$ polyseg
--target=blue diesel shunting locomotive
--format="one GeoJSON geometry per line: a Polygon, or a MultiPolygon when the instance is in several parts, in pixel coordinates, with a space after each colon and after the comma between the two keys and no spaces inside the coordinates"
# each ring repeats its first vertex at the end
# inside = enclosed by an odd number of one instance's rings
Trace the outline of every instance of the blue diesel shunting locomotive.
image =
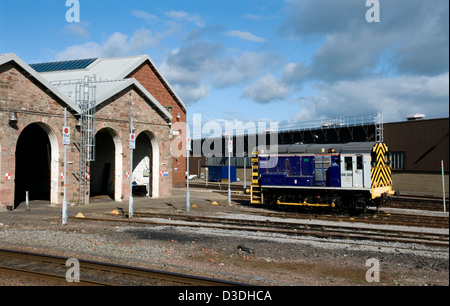
{"type": "Polygon", "coordinates": [[[291,205],[319,207],[330,207],[340,209],[364,209],[368,206],[374,206],[379,207],[389,196],[394,194],[392,187],[389,151],[385,143],[378,142],[365,142],[361,143],[335,144],[309,144],[279,145],[277,154],[264,154],[264,152],[255,152],[252,158],[253,179],[251,189],[251,203],[256,204],[264,204],[268,206],[279,205],[291,205]]]}

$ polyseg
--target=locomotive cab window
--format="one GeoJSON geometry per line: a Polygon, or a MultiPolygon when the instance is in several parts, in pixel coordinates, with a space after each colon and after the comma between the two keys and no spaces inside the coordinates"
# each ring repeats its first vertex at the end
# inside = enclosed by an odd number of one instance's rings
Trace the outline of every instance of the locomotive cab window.
{"type": "Polygon", "coordinates": [[[345,165],[345,170],[348,171],[352,171],[352,157],[345,157],[344,161],[345,165]]]}
{"type": "Polygon", "coordinates": [[[362,170],[363,168],[363,157],[361,156],[357,156],[357,168],[358,170],[362,170]]]}
{"type": "Polygon", "coordinates": [[[371,164],[374,169],[377,165],[377,156],[375,152],[372,152],[371,155],[371,164]]]}

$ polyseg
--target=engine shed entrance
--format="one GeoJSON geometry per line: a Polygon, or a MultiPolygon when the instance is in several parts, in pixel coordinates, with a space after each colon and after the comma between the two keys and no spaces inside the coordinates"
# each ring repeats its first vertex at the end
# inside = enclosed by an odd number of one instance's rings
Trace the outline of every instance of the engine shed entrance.
{"type": "Polygon", "coordinates": [[[45,200],[50,201],[57,197],[58,167],[58,145],[56,136],[50,127],[43,123],[32,123],[23,129],[19,136],[16,146],[15,155],[15,164],[14,199],[14,207],[25,201],[27,191],[29,196],[29,200],[45,200]]]}
{"type": "Polygon", "coordinates": [[[95,160],[90,163],[90,196],[93,197],[102,195],[106,195],[113,199],[114,199],[115,189],[115,180],[116,182],[115,173],[116,167],[115,158],[116,148],[113,139],[112,132],[107,129],[103,129],[96,133],[95,139],[96,143],[95,160]]]}

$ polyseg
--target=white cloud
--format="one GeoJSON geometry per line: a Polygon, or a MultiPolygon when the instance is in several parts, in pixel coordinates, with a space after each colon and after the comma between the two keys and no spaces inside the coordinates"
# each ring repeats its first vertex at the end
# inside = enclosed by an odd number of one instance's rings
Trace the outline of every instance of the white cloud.
{"type": "Polygon", "coordinates": [[[368,23],[365,19],[366,10],[365,1],[343,0],[338,1],[332,0],[315,1],[311,0],[289,0],[286,9],[286,18],[280,29],[280,33],[297,38],[304,42],[310,40],[320,40],[325,41],[316,50],[311,66],[311,77],[321,80],[337,81],[342,80],[348,80],[374,76],[381,70],[388,70],[395,73],[436,75],[448,71],[449,59],[449,45],[448,16],[449,2],[445,0],[435,0],[432,5],[421,0],[408,0],[384,1],[381,5],[381,23],[368,23]]]}
{"type": "Polygon", "coordinates": [[[140,10],[132,10],[131,13],[134,17],[141,19],[143,19],[148,23],[150,23],[154,21],[158,21],[158,17],[156,15],[150,14],[147,12],[140,10]]]}
{"type": "Polygon", "coordinates": [[[55,55],[55,60],[59,61],[68,60],[99,57],[101,56],[101,51],[102,47],[98,44],[94,42],[89,42],[84,44],[71,46],[66,48],[65,50],[60,52],[55,55]]]}
{"type": "Polygon", "coordinates": [[[201,84],[197,86],[181,86],[175,83],[174,88],[178,95],[179,94],[185,102],[200,101],[198,100],[204,99],[208,97],[211,89],[208,85],[202,84],[201,84]]]}
{"type": "Polygon", "coordinates": [[[403,76],[392,78],[370,78],[354,81],[344,81],[333,83],[324,83],[316,86],[317,93],[313,96],[300,98],[298,102],[301,108],[299,112],[291,117],[291,121],[297,122],[342,116],[349,116],[382,112],[386,122],[404,120],[409,113],[422,113],[431,118],[436,118],[448,116],[449,110],[448,102],[449,98],[449,72],[436,76],[403,76]]]}
{"type": "Polygon", "coordinates": [[[116,32],[109,36],[105,42],[101,44],[94,42],[88,42],[83,44],[71,46],[56,54],[55,59],[58,60],[70,60],[83,58],[102,57],[116,57],[134,55],[141,52],[150,46],[154,46],[158,44],[158,40],[154,38],[151,31],[145,28],[141,28],[133,33],[132,37],[122,33],[116,32]]]}
{"type": "Polygon", "coordinates": [[[160,66],[161,71],[172,85],[178,86],[177,93],[185,100],[191,102],[195,102],[197,96],[203,98],[207,96],[212,88],[217,88],[221,89],[233,86],[241,86],[246,83],[256,79],[262,71],[267,70],[278,62],[278,58],[266,52],[245,52],[237,56],[223,56],[226,50],[222,44],[200,41],[186,44],[168,53],[164,62],[160,66]]]}
{"type": "Polygon", "coordinates": [[[261,103],[267,103],[284,98],[288,92],[288,87],[284,83],[277,79],[271,74],[267,74],[259,79],[257,82],[249,86],[244,89],[242,95],[247,98],[254,100],[261,103]]]}
{"type": "Polygon", "coordinates": [[[198,15],[193,15],[183,11],[179,11],[171,10],[173,11],[166,12],[165,15],[173,19],[181,20],[185,20],[189,22],[194,23],[196,26],[201,27],[205,26],[204,22],[200,16],[198,15]]]}
{"type": "Polygon", "coordinates": [[[265,20],[269,20],[278,18],[278,16],[274,15],[267,16],[263,15],[251,14],[247,14],[242,18],[258,21],[265,20]]]}
{"type": "Polygon", "coordinates": [[[282,75],[282,79],[287,82],[293,85],[300,87],[305,79],[309,74],[310,72],[310,68],[305,65],[305,64],[301,62],[297,64],[293,63],[288,63],[285,67],[282,75]]]}
{"type": "Polygon", "coordinates": [[[213,83],[218,87],[221,88],[245,83],[255,79],[266,69],[270,69],[272,65],[267,63],[273,63],[277,62],[277,58],[268,53],[262,52],[243,52],[240,56],[236,56],[218,59],[213,67],[211,75],[213,83]]]}
{"type": "Polygon", "coordinates": [[[240,31],[234,30],[235,31],[230,31],[225,33],[225,35],[235,37],[237,37],[241,39],[254,42],[261,43],[267,42],[267,40],[265,38],[261,37],[259,37],[249,32],[240,31]]]}
{"type": "Polygon", "coordinates": [[[181,66],[173,65],[166,60],[163,64],[159,67],[161,72],[170,83],[175,85],[182,86],[193,86],[202,82],[203,74],[201,70],[197,70],[195,71],[185,68],[181,66]]]}
{"type": "Polygon", "coordinates": [[[136,52],[144,50],[148,47],[151,46],[158,46],[159,42],[157,38],[155,38],[151,30],[144,28],[142,28],[134,32],[133,36],[129,39],[129,44],[128,48],[130,49],[130,52],[136,52]]]}
{"type": "Polygon", "coordinates": [[[64,34],[68,34],[78,38],[80,38],[84,39],[89,38],[90,35],[87,29],[87,27],[90,25],[86,22],[78,22],[74,23],[70,23],[64,27],[62,31],[64,34]]]}

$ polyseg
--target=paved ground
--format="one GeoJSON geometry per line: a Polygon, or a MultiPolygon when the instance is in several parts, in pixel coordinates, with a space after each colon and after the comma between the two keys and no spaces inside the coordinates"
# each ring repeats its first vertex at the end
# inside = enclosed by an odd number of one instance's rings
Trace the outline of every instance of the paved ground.
{"type": "MultiPolygon", "coordinates": [[[[442,178],[441,174],[412,173],[393,173],[392,177],[394,189],[399,191],[401,194],[422,195],[438,197],[442,197],[443,194],[442,189],[442,178]]],[[[447,199],[449,196],[449,176],[447,173],[444,177],[444,186],[447,199]]]]}

